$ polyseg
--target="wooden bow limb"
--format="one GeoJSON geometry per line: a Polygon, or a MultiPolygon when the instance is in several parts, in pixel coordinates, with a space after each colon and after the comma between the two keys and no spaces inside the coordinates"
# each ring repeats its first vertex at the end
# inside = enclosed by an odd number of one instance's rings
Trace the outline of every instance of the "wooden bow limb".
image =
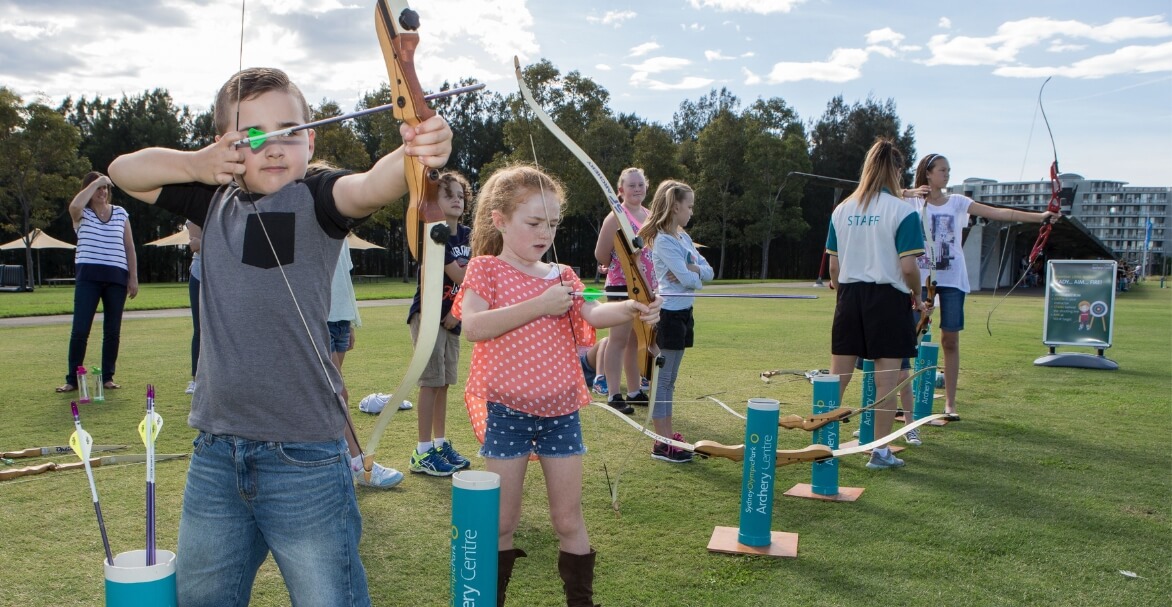
{"type": "MultiPolygon", "coordinates": [[[[404,173],[409,192],[405,224],[410,252],[419,263],[421,302],[419,331],[411,361],[399,386],[395,389],[379,417],[363,451],[363,464],[366,480],[370,480],[376,452],[382,435],[404,397],[410,392],[426,367],[438,336],[442,309],[444,248],[450,236],[450,229],[439,203],[439,171],[404,153],[404,173]]],[[[388,73],[395,118],[411,126],[416,126],[435,115],[434,111],[427,105],[415,71],[414,56],[419,40],[419,17],[404,0],[379,0],[375,12],[376,29],[388,73]]]]}
{"type": "MultiPolygon", "coordinates": [[[[775,467],[801,463],[810,463],[867,452],[886,445],[914,430],[935,420],[946,418],[948,414],[934,414],[908,424],[888,435],[866,444],[842,449],[832,449],[827,445],[814,444],[802,449],[792,450],[776,450],[775,467]]],[[[702,440],[693,445],[696,453],[713,457],[719,457],[738,462],[744,459],[744,444],[730,446],[715,442],[702,440]]]]}
{"type": "MultiPolygon", "coordinates": [[[[76,470],[84,469],[85,461],[78,461],[62,464],[48,462],[38,465],[14,469],[0,470],[0,481],[41,474],[48,472],[76,470]]],[[[90,458],[89,463],[91,468],[134,463],[144,463],[148,460],[145,454],[127,454],[90,458]]],[[[155,454],[155,461],[161,461],[186,458],[188,454],[155,454]]]]}
{"type": "MultiPolygon", "coordinates": [[[[828,446],[815,444],[804,448],[795,450],[776,450],[775,467],[800,463],[809,463],[834,457],[833,452],[828,446]]],[[[710,457],[717,457],[736,462],[743,461],[745,448],[743,444],[730,446],[712,441],[702,440],[695,443],[695,452],[710,457]]]]}
{"type": "MultiPolygon", "coordinates": [[[[72,448],[67,445],[56,445],[58,446],[35,447],[17,451],[4,452],[0,453],[0,457],[14,459],[40,457],[64,454],[73,454],[72,448]]],[[[93,445],[90,452],[105,452],[122,450],[127,448],[127,445],[93,445]]]]}
{"type": "Polygon", "coordinates": [[[787,415],[779,418],[779,426],[789,429],[799,429],[813,432],[831,423],[838,422],[846,423],[853,417],[859,414],[875,408],[891,396],[896,395],[920,375],[930,370],[937,370],[938,366],[927,366],[910,374],[885,395],[876,399],[872,404],[857,408],[840,407],[827,412],[807,416],[787,415]]]}

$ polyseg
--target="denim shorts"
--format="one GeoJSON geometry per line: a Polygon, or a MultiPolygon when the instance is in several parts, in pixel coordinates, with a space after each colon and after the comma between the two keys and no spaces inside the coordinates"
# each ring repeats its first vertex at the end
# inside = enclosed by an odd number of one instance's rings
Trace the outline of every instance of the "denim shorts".
{"type": "Polygon", "coordinates": [[[484,457],[492,459],[513,459],[535,453],[540,457],[566,457],[585,454],[586,450],[582,437],[579,412],[555,417],[540,417],[512,409],[502,404],[489,401],[487,407],[486,432],[480,454],[484,457]]]}
{"type": "Polygon", "coordinates": [[[329,321],[327,324],[329,329],[330,337],[329,351],[332,353],[337,352],[346,352],[349,350],[351,329],[351,321],[329,321]]]}
{"type": "MultiPolygon", "coordinates": [[[[937,309],[933,313],[935,317],[934,322],[941,331],[958,332],[964,330],[964,312],[965,292],[955,287],[937,287],[937,296],[940,302],[937,309]]],[[[922,289],[922,298],[927,296],[926,289],[922,289]]]]}

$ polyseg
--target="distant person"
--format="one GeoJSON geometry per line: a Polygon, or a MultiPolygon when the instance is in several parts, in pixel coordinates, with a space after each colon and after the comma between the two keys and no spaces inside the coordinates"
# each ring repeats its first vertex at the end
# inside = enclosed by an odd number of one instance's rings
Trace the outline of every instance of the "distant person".
{"type": "MultiPolygon", "coordinates": [[[[342,246],[333,275],[331,286],[331,304],[328,318],[330,359],[342,378],[341,396],[348,405],[349,399],[342,368],[346,355],[356,345],[356,329],[362,325],[351,277],[353,265],[347,240],[343,239],[342,246]]],[[[358,439],[353,433],[353,420],[349,420],[345,428],[352,468],[356,482],[362,486],[386,489],[397,485],[403,480],[403,474],[397,470],[373,463],[369,481],[363,471],[362,451],[358,439]]],[[[308,174],[312,176],[320,170],[315,166],[310,168],[308,174]]],[[[346,412],[349,419],[349,407],[346,412]]]]}
{"type": "MultiPolygon", "coordinates": [[[[449,386],[457,383],[461,327],[460,320],[451,313],[452,304],[459,291],[470,256],[470,228],[459,223],[471,194],[471,185],[460,173],[448,171],[439,176],[439,204],[450,229],[449,241],[445,243],[443,289],[440,326],[430,359],[418,382],[419,390],[417,413],[417,445],[409,457],[409,470],[414,473],[444,477],[471,466],[471,462],[457,451],[446,436],[446,410],[449,386]]],[[[413,341],[417,343],[421,329],[421,291],[418,287],[408,313],[408,321],[413,341]]]]}
{"type": "Polygon", "coordinates": [[[200,344],[199,302],[201,266],[199,253],[202,241],[202,228],[190,221],[185,221],[189,236],[189,247],[193,254],[189,272],[189,298],[191,309],[193,328],[191,344],[191,379],[185,391],[188,395],[194,394],[196,387],[195,380],[199,356],[200,344]]]}
{"type": "Polygon", "coordinates": [[[73,322],[69,345],[65,383],[55,389],[58,394],[78,390],[77,368],[84,365],[89,335],[99,302],[103,305],[103,335],[100,379],[105,389],[116,389],[121,387],[113,381],[119,349],[121,320],[126,299],[136,297],[138,291],[137,260],[128,213],[121,207],[112,204],[114,185],[106,175],[92,170],[82,179],[83,188],[67,206],[77,237],[73,322]]]}
{"type": "MultiPolygon", "coordinates": [[[[903,165],[903,156],[892,140],[883,138],[868,150],[857,189],[833,210],[826,244],[832,285],[837,291],[832,328],[831,373],[840,376],[840,391],[845,392],[857,357],[874,360],[876,394],[885,395],[875,406],[875,435],[884,437],[891,432],[895,414],[894,398],[890,393],[898,381],[895,375],[902,359],[916,356],[915,322],[908,312],[910,298],[922,314],[928,313],[927,305],[916,295],[921,285],[915,258],[924,252],[924,239],[915,210],[896,196],[903,165]]],[[[866,467],[870,469],[896,468],[905,464],[885,445],[873,450],[866,467]]]]}
{"type": "MultiPolygon", "coordinates": [[[[608,405],[626,414],[634,413],[633,405],[648,405],[648,398],[642,387],[638,363],[637,342],[632,323],[624,323],[610,329],[602,371],[609,394],[608,405]],[[622,389],[624,370],[626,377],[626,398],[622,389]]],[[[599,264],[607,267],[605,289],[609,301],[623,301],[627,299],[627,279],[615,248],[615,238],[620,230],[619,220],[614,213],[609,213],[602,223],[596,244],[595,257],[599,264]]],[[[642,169],[633,167],[622,170],[616,186],[623,212],[634,230],[638,231],[648,217],[649,209],[642,205],[647,193],[647,183],[642,169]]],[[[648,246],[637,255],[639,269],[651,288],[655,288],[653,266],[648,246]]]]}
{"type": "MultiPolygon", "coordinates": [[[[1006,222],[1042,223],[1058,218],[1049,211],[1039,213],[985,205],[959,194],[950,194],[945,191],[950,178],[950,163],[940,154],[927,154],[916,167],[914,189],[903,191],[921,217],[925,234],[936,249],[931,257],[923,255],[918,258],[922,283],[930,274],[929,259],[936,259],[937,296],[940,302],[939,324],[941,348],[944,354],[945,402],[945,413],[952,420],[960,420],[956,403],[956,392],[959,369],[959,333],[964,327],[964,302],[970,286],[961,239],[962,229],[968,225],[969,215],[1006,222]],[[941,250],[950,250],[949,258],[941,258],[941,250]]],[[[921,288],[921,297],[926,297],[926,289],[921,288]]]]}

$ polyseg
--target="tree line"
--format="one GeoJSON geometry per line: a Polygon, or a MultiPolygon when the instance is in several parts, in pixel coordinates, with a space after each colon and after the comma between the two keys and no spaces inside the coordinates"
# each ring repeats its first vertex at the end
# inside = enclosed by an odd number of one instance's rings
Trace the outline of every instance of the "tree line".
{"type": "MultiPolygon", "coordinates": [[[[849,104],[839,95],[829,101],[821,117],[806,122],[780,97],[744,102],[725,88],[682,102],[667,125],[610,109],[610,92],[576,70],[564,74],[546,60],[524,69],[524,78],[547,113],[614,180],[626,166],[643,167],[651,192],[661,180],[672,178],[689,183],[696,192],[696,210],[689,231],[721,278],[813,278],[820,270],[825,230],[837,194],[828,184],[793,174],[804,173],[856,180],[867,149],[879,135],[895,139],[909,160],[906,181],[915,155],[913,126],[902,126],[894,101],[869,98],[849,104]]],[[[0,85],[0,240],[9,241],[37,228],[70,242],[72,229],[66,206],[80,188],[80,178],[89,170],[105,171],[116,156],[153,145],[194,151],[215,141],[211,109],[198,113],[175,103],[164,88],[118,99],[67,98],[54,108],[42,100],[27,101],[0,85]]],[[[565,182],[568,200],[556,243],[560,263],[581,267],[585,276],[593,276],[595,236],[609,208],[588,171],[533,117],[518,93],[482,92],[438,99],[433,106],[448,120],[454,133],[453,153],[447,167],[465,174],[474,185],[497,168],[515,162],[536,163],[565,182]]],[[[360,172],[401,144],[397,123],[388,111],[317,128],[315,159],[360,172]]],[[[140,245],[172,233],[182,225],[180,218],[116,192],[114,203],[128,207],[138,250],[140,281],[175,281],[182,271],[186,250],[140,245]]],[[[355,233],[388,249],[358,256],[355,272],[408,278],[415,271],[405,247],[405,198],[379,211],[355,233]]],[[[45,260],[44,276],[64,276],[71,272],[72,262],[62,253],[45,260]]],[[[390,89],[385,85],[362,96],[356,110],[390,103],[390,89]]],[[[314,120],[344,114],[336,102],[326,99],[311,108],[314,120]]],[[[24,261],[32,276],[32,255],[27,250],[24,261]]],[[[442,84],[441,90],[471,83],[442,84]]]]}

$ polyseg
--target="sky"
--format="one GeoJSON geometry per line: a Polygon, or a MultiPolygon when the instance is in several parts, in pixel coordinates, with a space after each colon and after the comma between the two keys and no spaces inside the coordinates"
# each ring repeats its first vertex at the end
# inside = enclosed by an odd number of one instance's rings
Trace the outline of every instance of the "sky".
{"type": "MultiPolygon", "coordinates": [[[[781,97],[809,124],[817,120],[835,95],[849,102],[893,99],[904,126],[914,125],[918,156],[939,152],[951,160],[953,184],[971,176],[1007,181],[1046,179],[1053,152],[1038,107],[1039,89],[1052,76],[1042,95],[1062,171],[1139,186],[1172,186],[1172,3],[1168,0],[1081,2],[1041,0],[983,0],[979,2],[830,0],[684,0],[567,2],[562,0],[415,0],[422,24],[415,65],[425,89],[472,77],[505,96],[517,90],[511,57],[527,65],[546,58],[563,73],[577,71],[609,90],[611,109],[667,125],[682,101],[698,99],[713,89],[726,88],[746,105],[758,98],[781,97]]],[[[347,109],[388,79],[374,28],[371,0],[0,0],[0,83],[30,101],[135,95],[154,88],[166,88],[178,104],[205,111],[218,88],[241,65],[278,67],[287,71],[314,105],[327,98],[347,109]]]]}

